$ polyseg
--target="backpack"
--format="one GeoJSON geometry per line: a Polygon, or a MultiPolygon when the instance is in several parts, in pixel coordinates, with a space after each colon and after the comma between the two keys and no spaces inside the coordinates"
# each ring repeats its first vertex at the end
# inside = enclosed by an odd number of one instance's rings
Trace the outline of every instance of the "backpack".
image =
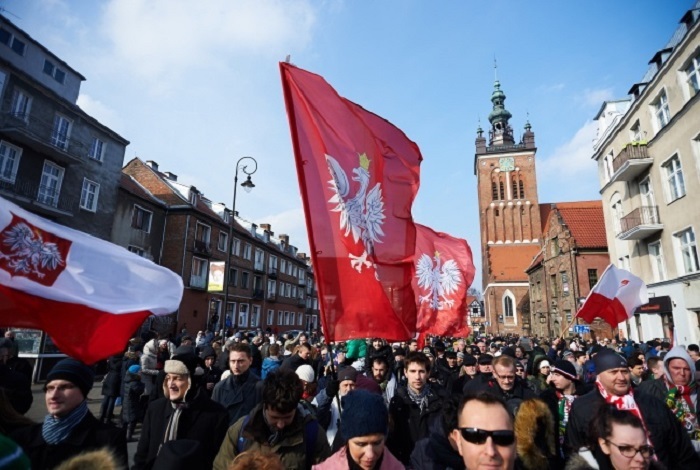
{"type": "MultiPolygon", "coordinates": [[[[306,463],[306,468],[310,469],[313,464],[314,448],[317,438],[319,425],[317,419],[311,419],[304,424],[304,436],[306,463]]],[[[246,444],[248,440],[243,436],[243,432],[250,419],[250,413],[244,417],[242,425],[240,429],[237,441],[237,453],[239,454],[245,451],[246,444]]]]}

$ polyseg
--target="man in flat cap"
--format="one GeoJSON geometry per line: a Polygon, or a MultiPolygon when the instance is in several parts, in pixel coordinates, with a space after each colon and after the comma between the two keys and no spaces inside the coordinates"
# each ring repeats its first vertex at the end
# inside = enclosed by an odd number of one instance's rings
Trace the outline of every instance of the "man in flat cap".
{"type": "Polygon", "coordinates": [[[31,462],[32,468],[41,469],[54,468],[66,460],[85,451],[96,450],[105,447],[110,449],[119,464],[126,468],[128,461],[125,432],[110,423],[101,423],[88,409],[87,396],[94,383],[94,372],[92,368],[72,358],[67,358],[58,362],[48,374],[45,388],[45,400],[48,413],[42,423],[19,429],[11,436],[24,450],[31,462]]]}
{"type": "Polygon", "coordinates": [[[593,358],[597,376],[593,390],[575,400],[571,408],[564,443],[565,452],[575,452],[588,445],[587,438],[590,421],[601,406],[610,405],[620,409],[629,411],[639,418],[643,423],[658,460],[668,468],[679,469],[700,469],[700,458],[695,452],[687,434],[671,412],[660,399],[647,395],[633,393],[629,370],[625,359],[611,349],[604,349],[593,358]]]}

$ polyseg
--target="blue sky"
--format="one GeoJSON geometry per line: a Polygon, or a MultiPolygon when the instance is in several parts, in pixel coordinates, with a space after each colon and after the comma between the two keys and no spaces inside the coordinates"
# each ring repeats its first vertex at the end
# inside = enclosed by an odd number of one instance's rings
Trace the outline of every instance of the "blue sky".
{"type": "MultiPolygon", "coordinates": [[[[124,162],[136,156],[158,162],[162,171],[177,173],[180,182],[193,184],[212,200],[230,205],[236,159],[252,154],[260,165],[253,179],[257,187],[249,195],[239,191],[237,207],[242,216],[257,223],[271,223],[276,234],[287,233],[300,251],[309,251],[277,63],[290,53],[293,64],[324,76],[341,94],[398,125],[422,149],[421,188],[413,210],[415,221],[468,240],[480,267],[476,179],[473,173],[475,131],[479,121],[486,130],[494,79],[494,55],[513,128],[519,138],[528,115],[536,138],[540,202],[599,199],[596,165],[590,158],[596,127],[592,120],[604,100],[624,98],[631,85],[641,79],[653,54],[666,44],[692,0],[487,1],[367,0],[216,0],[195,2],[180,0],[0,0],[4,15],[85,76],[78,105],[130,141],[124,162]]],[[[480,268],[473,286],[481,288],[480,268]]]]}

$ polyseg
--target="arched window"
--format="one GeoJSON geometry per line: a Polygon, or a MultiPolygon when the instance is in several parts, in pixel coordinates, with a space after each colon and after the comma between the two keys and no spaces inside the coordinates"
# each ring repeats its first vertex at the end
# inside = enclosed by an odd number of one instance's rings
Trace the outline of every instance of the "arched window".
{"type": "Polygon", "coordinates": [[[500,198],[501,200],[505,200],[504,184],[503,181],[500,181],[499,184],[499,188],[500,198]]]}
{"type": "Polygon", "coordinates": [[[506,296],[505,298],[504,296],[504,311],[505,317],[513,317],[513,301],[510,296],[506,296]]]}
{"type": "Polygon", "coordinates": [[[519,198],[521,199],[525,199],[524,192],[524,185],[522,180],[519,180],[519,198]]]}
{"type": "Polygon", "coordinates": [[[498,192],[497,183],[494,181],[492,181],[492,200],[497,200],[498,198],[498,192]]]}
{"type": "Polygon", "coordinates": [[[512,180],[512,197],[513,199],[517,199],[518,197],[518,192],[517,179],[514,174],[512,180]]]}

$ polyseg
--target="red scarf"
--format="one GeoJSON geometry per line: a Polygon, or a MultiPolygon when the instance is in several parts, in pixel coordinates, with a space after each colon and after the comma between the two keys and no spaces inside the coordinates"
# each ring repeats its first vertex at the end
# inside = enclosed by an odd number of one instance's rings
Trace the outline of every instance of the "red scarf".
{"type": "Polygon", "coordinates": [[[624,396],[610,395],[605,389],[604,387],[600,382],[598,377],[595,382],[599,392],[607,404],[613,405],[619,410],[624,410],[629,411],[639,418],[642,423],[645,432],[647,436],[647,443],[652,446],[648,430],[643,417],[637,405],[632,392],[631,386],[624,396]]]}

